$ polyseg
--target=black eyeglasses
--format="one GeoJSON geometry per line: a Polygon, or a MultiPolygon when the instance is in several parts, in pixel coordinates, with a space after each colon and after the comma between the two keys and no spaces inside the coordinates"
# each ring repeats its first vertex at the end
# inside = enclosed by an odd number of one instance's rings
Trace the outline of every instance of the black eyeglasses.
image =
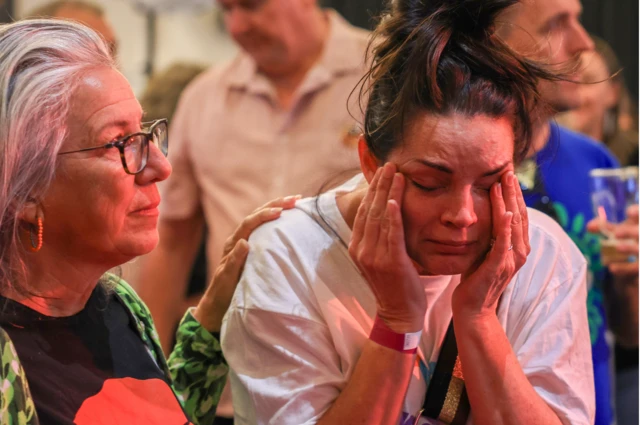
{"type": "Polygon", "coordinates": [[[142,123],[149,130],[139,132],[126,136],[102,146],[88,148],[58,153],[62,155],[99,149],[105,149],[116,148],[119,150],[122,164],[126,173],[134,175],[143,171],[147,164],[149,155],[149,142],[156,144],[166,158],[168,151],[168,123],[167,119],[161,119],[148,123],[142,123]]]}

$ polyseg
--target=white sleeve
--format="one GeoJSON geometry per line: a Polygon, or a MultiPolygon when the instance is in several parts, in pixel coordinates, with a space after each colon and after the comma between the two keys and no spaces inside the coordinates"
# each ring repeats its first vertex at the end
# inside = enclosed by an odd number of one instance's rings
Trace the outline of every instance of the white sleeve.
{"type": "Polygon", "coordinates": [[[561,283],[545,291],[530,313],[519,322],[524,324],[519,337],[521,344],[517,344],[516,354],[525,374],[536,391],[556,413],[564,424],[581,425],[593,424],[595,415],[595,394],[589,328],[586,307],[587,292],[586,283],[586,262],[577,268],[561,283]]]}
{"type": "Polygon", "coordinates": [[[309,275],[295,255],[295,250],[282,241],[256,242],[252,235],[250,254],[230,308],[225,317],[222,330],[222,348],[231,369],[230,373],[236,425],[255,424],[294,425],[315,424],[339,395],[345,382],[329,330],[319,313],[316,300],[309,288],[309,275]]]}

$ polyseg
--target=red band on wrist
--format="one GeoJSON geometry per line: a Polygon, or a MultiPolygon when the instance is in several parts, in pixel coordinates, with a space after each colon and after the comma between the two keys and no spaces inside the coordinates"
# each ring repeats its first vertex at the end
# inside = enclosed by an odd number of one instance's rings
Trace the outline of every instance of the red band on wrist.
{"type": "Polygon", "coordinates": [[[390,348],[403,353],[416,353],[422,331],[411,333],[397,333],[392,330],[376,315],[373,327],[370,334],[369,339],[385,347],[390,348]]]}

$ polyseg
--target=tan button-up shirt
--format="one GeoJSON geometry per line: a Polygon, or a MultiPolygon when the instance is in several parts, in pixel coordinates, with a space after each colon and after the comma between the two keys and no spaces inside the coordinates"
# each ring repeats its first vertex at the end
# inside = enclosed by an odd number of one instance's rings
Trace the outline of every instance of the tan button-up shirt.
{"type": "Polygon", "coordinates": [[[259,206],[276,197],[296,194],[315,195],[324,183],[341,172],[358,168],[356,120],[349,114],[359,118],[361,114],[357,91],[351,96],[349,109],[346,104],[352,91],[365,72],[364,59],[369,33],[351,26],[335,12],[329,10],[330,29],[322,57],[308,73],[296,94],[293,107],[286,111],[279,107],[275,90],[267,78],[257,72],[255,62],[245,53],[241,53],[230,63],[211,69],[200,76],[185,90],[170,128],[169,158],[174,172],[162,187],[163,196],[161,215],[169,219],[187,218],[202,207],[209,230],[209,238],[207,242],[209,269],[213,270],[221,257],[223,244],[243,218],[259,206]]]}

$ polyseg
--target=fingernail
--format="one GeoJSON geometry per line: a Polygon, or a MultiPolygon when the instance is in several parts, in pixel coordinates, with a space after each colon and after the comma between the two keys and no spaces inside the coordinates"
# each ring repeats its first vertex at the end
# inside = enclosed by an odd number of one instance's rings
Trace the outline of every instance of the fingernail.
{"type": "Polygon", "coordinates": [[[505,183],[507,186],[511,186],[513,183],[513,174],[510,172],[508,172],[506,176],[505,183]]]}
{"type": "Polygon", "coordinates": [[[270,208],[270,213],[275,214],[281,213],[283,210],[284,209],[280,207],[270,208]]]}
{"type": "Polygon", "coordinates": [[[497,196],[501,198],[502,196],[502,187],[501,183],[497,183],[496,192],[497,196]]]}
{"type": "Polygon", "coordinates": [[[300,195],[296,195],[294,196],[288,196],[283,199],[284,202],[291,202],[291,201],[299,199],[299,198],[296,197],[300,195]]]}
{"type": "Polygon", "coordinates": [[[512,183],[514,187],[516,187],[520,184],[519,183],[517,176],[514,174],[512,177],[512,183]]]}
{"type": "Polygon", "coordinates": [[[298,200],[302,199],[303,196],[300,194],[299,194],[295,196],[296,200],[298,200]]]}

